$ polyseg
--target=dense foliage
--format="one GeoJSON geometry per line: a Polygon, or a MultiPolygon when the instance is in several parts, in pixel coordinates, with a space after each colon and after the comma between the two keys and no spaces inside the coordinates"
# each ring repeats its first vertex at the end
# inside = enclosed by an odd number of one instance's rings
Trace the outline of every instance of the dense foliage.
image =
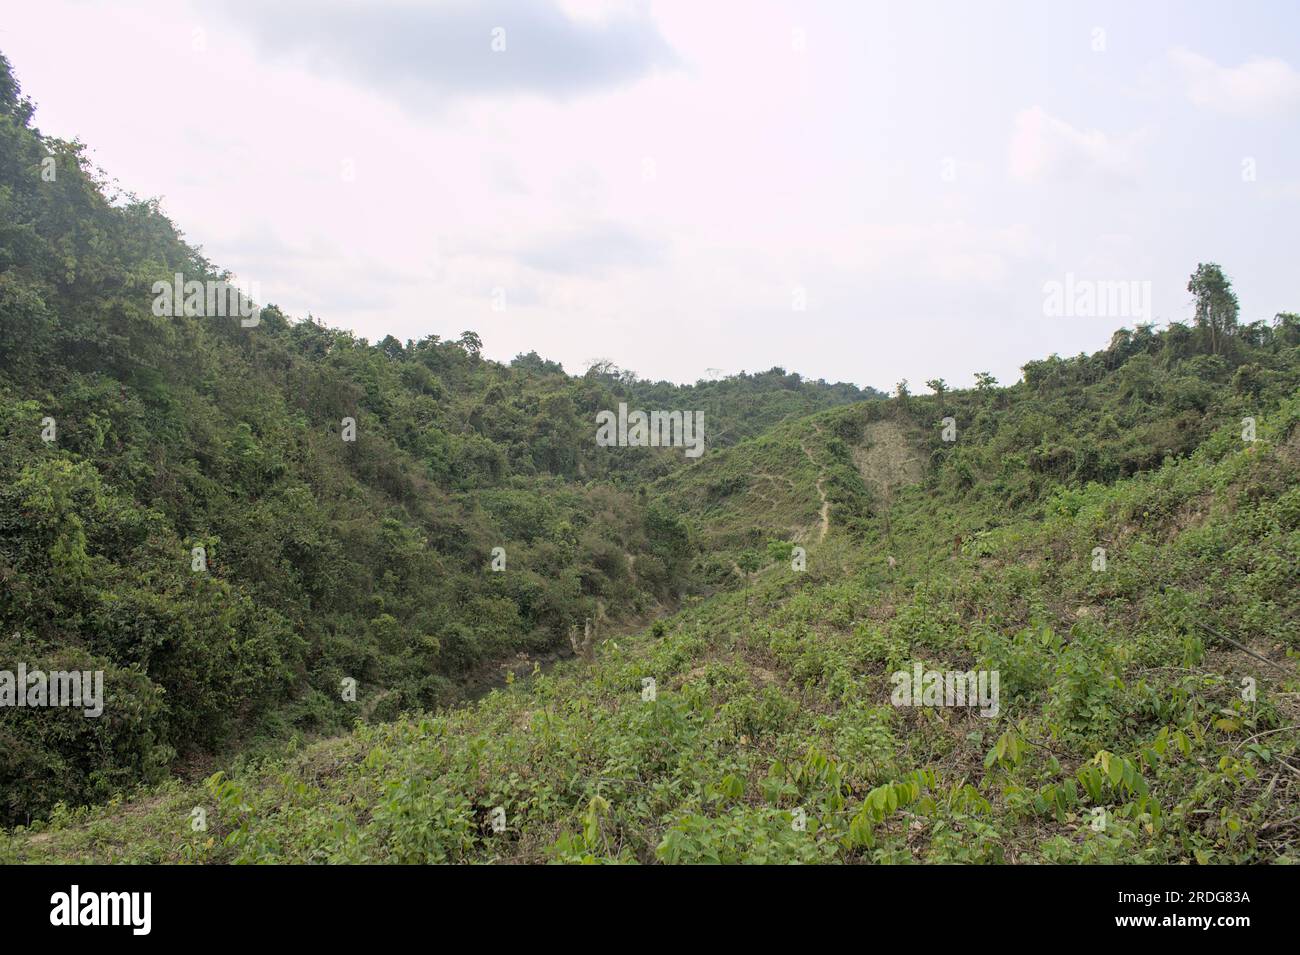
{"type": "Polygon", "coordinates": [[[0,856],[13,861],[443,862],[450,861],[669,862],[1296,862],[1299,612],[1295,598],[1300,552],[1300,393],[1260,417],[1259,441],[1244,446],[1235,427],[1216,429],[1195,453],[1111,484],[1059,484],[1034,507],[1014,513],[967,491],[945,489],[951,465],[941,465],[920,483],[896,488],[891,506],[862,537],[837,528],[810,549],[805,572],[774,563],[742,588],[694,603],[638,635],[602,644],[595,664],[571,663],[444,714],[359,728],[353,735],[230,769],[194,786],[170,782],[125,807],[57,812],[50,825],[11,834],[0,856]],[[891,707],[889,673],[915,663],[937,668],[995,667],[1002,675],[1001,712],[991,720],[965,709],[891,707]],[[1095,571],[1091,550],[1101,540],[1111,552],[1107,569],[1095,571]],[[505,812],[504,832],[490,826],[496,808],[505,812]],[[951,528],[967,530],[954,553],[951,528]]]}
{"type": "Polygon", "coordinates": [[[600,448],[594,442],[596,411],[631,406],[704,411],[709,446],[722,446],[784,419],[866,397],[853,386],[804,381],[779,369],[682,387],[644,381],[603,364],[578,377],[530,352],[506,366],[483,358],[477,335],[376,343],[265,307],[255,328],[231,318],[153,315],[154,281],[223,279],[153,204],[118,194],[86,164],[81,147],[40,135],[10,70],[0,57],[0,633],[1,669],[102,669],[113,702],[102,719],[0,710],[0,823],[37,818],[58,800],[96,801],[137,780],[158,780],[175,761],[265,739],[338,732],[358,718],[389,718],[456,699],[465,677],[510,654],[565,648],[568,629],[606,606],[615,621],[674,605],[690,589],[691,530],[672,512],[635,493],[647,478],[683,464],[681,450],[600,448]],[[341,698],[344,678],[359,681],[360,707],[341,698]],[[491,571],[493,549],[500,547],[508,572],[491,571]],[[356,442],[343,441],[345,417],[355,420],[356,442]],[[194,572],[195,547],[203,548],[205,571],[194,572]]]}
{"type": "Polygon", "coordinates": [[[1099,353],[1030,362],[1010,388],[979,373],[976,386],[882,399],[773,370],[680,389],[600,366],[577,378],[533,353],[504,366],[482,359],[477,336],[375,344],[267,309],[255,334],[207,320],[153,318],[138,290],[160,271],[206,267],[153,209],[108,200],[90,179],[44,194],[32,183],[43,149],[10,82],[0,130],[0,576],[0,660],[105,667],[112,690],[104,716],[0,714],[0,770],[9,821],[38,820],[0,835],[0,861],[403,862],[1298,862],[1300,790],[1300,316],[1242,324],[1229,278],[1217,264],[1199,262],[1188,284],[1197,305],[1191,324],[1120,330],[1099,353]],[[639,407],[704,407],[725,436],[696,463],[668,450],[601,453],[590,438],[591,415],[622,400],[639,407]],[[465,705],[447,706],[452,678],[509,651],[550,649],[601,606],[626,625],[599,634],[591,660],[568,659],[465,705]],[[922,668],[1000,673],[999,711],[891,705],[891,673],[922,668]],[[264,740],[201,781],[166,775],[180,749],[207,751],[254,732],[264,740]],[[337,701],[343,674],[363,680],[359,704],[337,701]],[[371,717],[347,735],[307,742],[358,715],[371,717]],[[209,574],[189,570],[193,544],[208,546],[209,574]],[[341,417],[357,418],[356,445],[338,440],[341,417]],[[506,547],[507,570],[488,571],[491,547],[506,547]],[[40,440],[45,415],[59,422],[57,443],[40,440]]]}

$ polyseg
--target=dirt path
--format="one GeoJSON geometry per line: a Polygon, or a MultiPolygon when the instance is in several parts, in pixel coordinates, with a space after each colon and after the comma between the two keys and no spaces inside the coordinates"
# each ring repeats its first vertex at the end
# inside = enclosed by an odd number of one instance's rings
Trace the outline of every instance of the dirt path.
{"type": "MultiPolygon", "coordinates": [[[[816,483],[816,489],[821,500],[820,513],[820,526],[818,538],[819,543],[824,540],[829,529],[829,501],[824,489],[824,476],[820,474],[820,467],[802,439],[798,442],[802,451],[819,471],[819,476],[816,483]]],[[[817,431],[821,433],[820,425],[813,424],[817,431]]]]}
{"type": "Polygon", "coordinates": [[[853,450],[853,458],[866,485],[887,503],[892,499],[892,493],[896,488],[918,483],[924,478],[925,465],[917,449],[899,425],[893,421],[883,420],[870,423],[864,428],[862,444],[853,450]]]}

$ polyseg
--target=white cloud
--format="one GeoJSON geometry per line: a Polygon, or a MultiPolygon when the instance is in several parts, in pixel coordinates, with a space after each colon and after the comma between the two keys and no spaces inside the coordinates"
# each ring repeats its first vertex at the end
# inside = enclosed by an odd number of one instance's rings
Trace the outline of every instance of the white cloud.
{"type": "Polygon", "coordinates": [[[516,246],[512,254],[523,264],[542,271],[568,275],[601,277],[618,268],[640,268],[658,265],[663,259],[664,245],[620,223],[605,221],[568,228],[558,234],[554,232],[533,238],[516,246]]]}
{"type": "Polygon", "coordinates": [[[875,280],[883,278],[921,282],[976,283],[995,283],[1006,279],[1014,263],[1030,255],[1035,245],[1031,230],[1023,223],[986,228],[960,220],[928,223],[868,224],[837,237],[825,245],[825,259],[840,274],[840,281],[851,281],[853,276],[875,280]]]}
{"type": "Polygon", "coordinates": [[[1253,117],[1285,116],[1300,107],[1300,74],[1279,58],[1254,58],[1236,67],[1223,67],[1206,57],[1181,48],[1169,52],[1168,57],[1183,82],[1187,97],[1196,106],[1231,115],[1253,117]]]}
{"type": "Polygon", "coordinates": [[[545,0],[441,0],[435,3],[406,0],[373,0],[364,4],[342,0],[289,0],[274,4],[241,0],[208,0],[216,8],[226,8],[255,34],[261,49],[272,56],[303,64],[322,75],[351,77],[418,112],[442,110],[450,96],[534,93],[559,99],[634,82],[660,69],[678,66],[677,57],[643,9],[586,4],[566,8],[545,0]]]}
{"type": "Polygon", "coordinates": [[[1090,178],[1115,179],[1133,178],[1138,170],[1139,148],[1147,137],[1141,131],[1115,137],[1095,129],[1081,130],[1046,112],[1042,107],[1035,106],[1021,111],[1016,115],[1008,152],[1009,171],[1013,178],[1028,182],[1077,180],[1090,178]]]}
{"type": "MultiPolygon", "coordinates": [[[[885,23],[870,5],[759,0],[743,5],[657,0],[397,0],[252,5],[252,0],[137,0],[109,7],[70,0],[7,7],[0,39],[48,134],[82,137],[97,162],[139,195],[159,195],[188,238],[292,315],[313,314],[374,340],[479,331],[493,359],[533,350],[575,369],[594,354],[653,376],[691,380],[709,367],[797,369],[813,376],[889,385],[900,377],[964,380],[978,367],[1011,381],[1025,359],[1105,346],[1105,330],[1042,320],[1042,276],[1151,277],[1157,301],[1183,302],[1187,271],[1210,258],[1240,273],[1243,313],[1266,316],[1295,306],[1284,211],[1294,204],[1300,127],[1282,113],[1242,140],[1232,116],[1188,108],[1161,14],[1133,7],[1107,31],[1153,43],[1155,89],[1137,88],[1119,49],[1075,63],[1038,54],[1044,26],[1073,37],[1070,15],[1000,16],[951,0],[943,6],[946,30],[934,29],[936,5],[894,4],[885,23]],[[508,29],[509,51],[492,55],[486,39],[497,21],[508,29]],[[1237,153],[1258,157],[1259,181],[1242,183],[1237,153]],[[807,312],[792,310],[794,288],[806,289],[807,312]],[[807,51],[792,50],[793,28],[806,31],[807,51]]],[[[1240,39],[1266,50],[1289,26],[1281,13],[1240,39]]],[[[1185,20],[1211,37],[1219,22],[1210,15],[1185,20]]],[[[1181,40],[1228,61],[1211,40],[1181,40]]]]}

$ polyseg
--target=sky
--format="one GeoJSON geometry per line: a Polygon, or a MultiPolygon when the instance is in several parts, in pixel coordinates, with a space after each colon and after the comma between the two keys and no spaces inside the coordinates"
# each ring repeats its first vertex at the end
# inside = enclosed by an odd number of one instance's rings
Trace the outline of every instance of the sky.
{"type": "Polygon", "coordinates": [[[978,370],[1013,383],[1025,361],[1104,348],[1117,327],[1191,319],[1187,278],[1199,262],[1218,261],[1236,285],[1245,322],[1300,309],[1295,224],[1300,207],[1300,3],[1026,3],[502,0],[349,3],[245,0],[99,3],[1,0],[0,49],[10,59],[44,134],[86,142],[93,161],[136,196],[157,198],[191,243],[288,314],[351,329],[370,340],[479,333],[487,356],[504,361],[533,349],[575,374],[600,358],[649,378],[682,382],[779,366],[809,377],[889,388],[903,378],[919,393],[931,377],[967,387],[978,370]]]}

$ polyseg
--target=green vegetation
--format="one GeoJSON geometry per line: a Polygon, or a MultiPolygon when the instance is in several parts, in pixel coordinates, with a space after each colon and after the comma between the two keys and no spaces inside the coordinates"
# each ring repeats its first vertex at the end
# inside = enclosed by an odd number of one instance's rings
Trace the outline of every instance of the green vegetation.
{"type": "Polygon", "coordinates": [[[854,386],[805,381],[780,369],[679,388],[601,366],[577,378],[532,353],[505,365],[483,359],[478,335],[373,343],[311,321],[293,322],[268,305],[252,330],[233,319],[153,316],[153,281],[223,278],[150,203],[119,195],[86,166],[81,147],[39,135],[6,62],[0,57],[0,645],[5,667],[103,669],[112,704],[102,720],[0,709],[0,825],[38,819],[58,801],[99,801],[140,780],[160,781],[171,767],[287,739],[341,732],[357,718],[384,719],[449,702],[503,658],[565,649],[567,632],[604,602],[615,619],[632,620],[674,605],[694,588],[689,571],[696,544],[674,511],[637,493],[647,480],[682,464],[680,449],[601,449],[594,444],[595,412],[618,406],[703,409],[711,446],[723,446],[782,420],[867,397],[854,386]],[[340,698],[344,678],[360,682],[360,707],[340,698]],[[507,572],[490,571],[496,547],[504,548],[507,572]],[[356,421],[356,442],[342,441],[343,418],[356,421]],[[194,547],[202,547],[206,573],[192,571],[194,547]],[[46,418],[53,419],[55,441],[43,441],[46,418]]]}
{"type": "Polygon", "coordinates": [[[0,634],[0,661],[105,668],[109,702],[98,721],[67,712],[0,711],[1,862],[1053,862],[1288,863],[1300,861],[1300,316],[1240,325],[1230,282],[1217,264],[1196,267],[1194,324],[1118,331],[1103,352],[1031,362],[1010,388],[981,373],[974,389],[898,390],[887,400],[773,371],[679,389],[599,366],[577,378],[532,353],[505,367],[482,359],[478,337],[376,345],[266,309],[254,334],[221,320],[153,318],[148,284],[174,270],[213,272],[147,204],[107,201],[67,147],[38,137],[5,70],[0,73],[0,394],[0,634]],[[695,463],[672,451],[596,448],[590,422],[622,400],[634,407],[705,407],[710,449],[695,463]],[[509,653],[555,651],[603,609],[623,626],[602,629],[591,661],[570,658],[456,706],[456,680],[509,653]],[[1000,674],[1000,709],[891,705],[892,673],[923,669],[1000,674]],[[46,149],[66,158],[56,190],[43,191],[37,170],[46,149]],[[361,681],[356,705],[338,699],[344,675],[361,681]],[[207,547],[209,573],[189,570],[193,545],[207,547]],[[357,418],[358,442],[339,441],[341,417],[357,418]],[[42,416],[58,422],[58,442],[40,440],[42,416]],[[489,571],[493,546],[506,548],[507,570],[489,571]]]}

